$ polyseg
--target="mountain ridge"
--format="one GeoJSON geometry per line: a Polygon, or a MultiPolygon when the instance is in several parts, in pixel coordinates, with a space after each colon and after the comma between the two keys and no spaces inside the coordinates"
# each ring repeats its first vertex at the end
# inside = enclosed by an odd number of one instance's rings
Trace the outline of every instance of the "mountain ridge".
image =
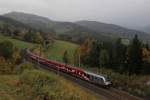
{"type": "Polygon", "coordinates": [[[5,14],[3,16],[14,19],[15,20],[19,21],[28,25],[36,29],[41,30],[47,33],[65,34],[71,36],[71,37],[79,35],[83,33],[90,33],[91,36],[99,37],[103,36],[105,37],[114,38],[118,37],[131,39],[133,38],[135,34],[139,35],[140,39],[146,41],[148,41],[150,39],[150,35],[144,32],[139,31],[131,29],[126,28],[118,25],[113,24],[109,24],[95,21],[84,21],[70,22],[66,22],[54,21],[48,18],[39,16],[37,15],[24,13],[16,12],[13,12],[5,14]]]}

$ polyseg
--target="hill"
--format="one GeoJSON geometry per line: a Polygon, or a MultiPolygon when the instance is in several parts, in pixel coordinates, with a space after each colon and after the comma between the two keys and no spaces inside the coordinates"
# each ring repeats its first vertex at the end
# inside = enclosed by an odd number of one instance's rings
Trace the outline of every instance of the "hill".
{"type": "Polygon", "coordinates": [[[148,25],[142,28],[140,29],[145,32],[150,33],[150,25],[148,25]]]}
{"type": "Polygon", "coordinates": [[[139,35],[140,39],[144,40],[148,40],[150,39],[150,35],[146,33],[130,29],[122,27],[123,26],[120,26],[112,24],[103,23],[95,21],[79,21],[75,23],[81,26],[86,27],[91,30],[101,33],[106,36],[114,36],[119,37],[126,38],[130,39],[134,37],[135,34],[139,35]]]}
{"type": "Polygon", "coordinates": [[[29,26],[38,30],[40,30],[47,33],[53,33],[54,32],[52,28],[52,27],[55,23],[55,22],[47,18],[39,16],[33,14],[29,14],[18,12],[10,12],[12,13],[8,13],[4,15],[5,17],[13,19],[23,23],[29,26]]]}
{"type": "Polygon", "coordinates": [[[6,35],[13,35],[17,32],[15,31],[19,32],[17,31],[22,32],[24,32],[30,30],[34,30],[35,32],[35,30],[27,25],[25,25],[25,24],[18,21],[14,20],[13,19],[2,16],[0,16],[0,33],[2,33],[6,35]]]}
{"type": "Polygon", "coordinates": [[[141,39],[142,40],[146,41],[150,39],[150,35],[146,33],[130,29],[125,28],[117,25],[112,24],[108,24],[94,21],[86,21],[70,22],[63,22],[50,20],[50,19],[45,17],[39,16],[33,14],[29,14],[20,12],[11,12],[3,15],[6,17],[11,18],[15,20],[30,26],[30,27],[34,28],[38,30],[40,30],[47,33],[51,33],[53,34],[60,35],[64,38],[73,41],[77,42],[83,40],[89,36],[96,38],[99,40],[104,41],[111,41],[119,37],[126,38],[130,39],[134,37],[135,34],[138,34],[141,39]]]}
{"type": "Polygon", "coordinates": [[[72,41],[76,42],[84,40],[84,39],[88,37],[87,36],[91,35],[90,36],[94,37],[103,41],[108,40],[113,40],[109,38],[111,37],[107,37],[97,33],[97,32],[90,30],[87,28],[83,27],[71,22],[65,22],[53,21],[47,18],[39,16],[32,14],[23,13],[19,12],[13,12],[9,13],[3,15],[6,17],[11,18],[17,21],[19,21],[27,25],[29,25],[29,26],[38,30],[41,30],[47,33],[53,33],[51,34],[56,33],[58,35],[62,35],[63,33],[63,36],[68,37],[70,38],[66,38],[72,41]]]}

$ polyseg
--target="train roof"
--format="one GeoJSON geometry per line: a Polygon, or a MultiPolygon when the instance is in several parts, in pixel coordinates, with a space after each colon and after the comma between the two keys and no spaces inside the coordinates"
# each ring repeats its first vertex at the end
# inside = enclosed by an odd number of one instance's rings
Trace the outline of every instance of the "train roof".
{"type": "Polygon", "coordinates": [[[93,76],[98,77],[105,78],[105,76],[99,75],[91,72],[85,71],[85,73],[86,73],[93,76]]]}

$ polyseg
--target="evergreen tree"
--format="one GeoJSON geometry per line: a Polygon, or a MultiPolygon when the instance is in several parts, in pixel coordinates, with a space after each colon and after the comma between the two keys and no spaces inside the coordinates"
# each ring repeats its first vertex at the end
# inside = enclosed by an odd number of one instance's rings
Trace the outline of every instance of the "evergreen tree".
{"type": "Polygon", "coordinates": [[[127,47],[126,46],[122,44],[121,38],[120,37],[117,41],[115,47],[116,45],[115,50],[115,63],[116,69],[114,70],[121,71],[122,70],[124,65],[125,65],[126,59],[127,47]]]}
{"type": "Polygon", "coordinates": [[[36,37],[34,33],[31,31],[29,31],[29,32],[25,34],[24,39],[29,42],[35,42],[35,37],[36,37]]]}
{"type": "Polygon", "coordinates": [[[128,69],[130,73],[139,73],[141,69],[142,63],[142,43],[139,41],[138,36],[139,35],[135,35],[135,36],[130,46],[128,56],[128,65],[129,63],[128,69]]]}
{"type": "Polygon", "coordinates": [[[99,56],[100,67],[107,67],[109,63],[109,55],[107,51],[103,49],[103,50],[100,51],[100,58],[99,56]]]}
{"type": "Polygon", "coordinates": [[[99,66],[99,58],[100,54],[101,46],[100,42],[94,41],[92,44],[92,46],[89,54],[87,58],[87,61],[90,66],[99,66]]]}

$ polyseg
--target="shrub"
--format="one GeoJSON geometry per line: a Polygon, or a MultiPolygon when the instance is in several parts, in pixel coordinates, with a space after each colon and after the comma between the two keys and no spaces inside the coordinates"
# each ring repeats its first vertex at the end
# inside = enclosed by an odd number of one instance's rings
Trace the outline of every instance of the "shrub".
{"type": "Polygon", "coordinates": [[[2,56],[6,59],[11,58],[13,53],[13,46],[12,42],[8,41],[4,41],[0,43],[0,56],[2,56]]]}
{"type": "Polygon", "coordinates": [[[19,89],[18,93],[21,93],[22,97],[24,97],[25,100],[95,100],[95,97],[90,95],[78,87],[70,83],[69,81],[65,80],[59,76],[53,74],[45,71],[35,70],[36,69],[32,70],[26,70],[21,74],[20,79],[20,91],[19,89]]]}
{"type": "Polygon", "coordinates": [[[0,57],[0,74],[12,74],[14,70],[14,66],[10,61],[6,61],[3,57],[0,57]]]}
{"type": "Polygon", "coordinates": [[[126,73],[127,74],[122,74],[114,72],[111,70],[106,69],[103,69],[99,70],[101,74],[105,74],[109,76],[111,79],[114,87],[117,88],[130,92],[132,94],[142,97],[146,97],[150,92],[150,86],[146,85],[145,83],[147,79],[143,76],[137,75],[129,75],[126,73]]]}
{"type": "Polygon", "coordinates": [[[24,74],[21,74],[20,79],[20,81],[22,85],[22,89],[21,89],[25,94],[25,95],[30,97],[26,98],[27,99],[34,99],[38,97],[43,98],[48,95],[48,91],[45,90],[45,86],[48,90],[49,89],[49,85],[53,84],[54,80],[51,76],[45,73],[38,70],[34,70],[28,71],[30,70],[26,70],[22,73],[24,74]],[[29,89],[29,90],[27,93],[26,90],[24,92],[24,89],[29,89]]]}
{"type": "Polygon", "coordinates": [[[33,64],[31,63],[27,63],[29,62],[22,64],[18,67],[20,68],[16,68],[17,73],[21,73],[25,70],[33,70],[34,68],[33,64]]]}

